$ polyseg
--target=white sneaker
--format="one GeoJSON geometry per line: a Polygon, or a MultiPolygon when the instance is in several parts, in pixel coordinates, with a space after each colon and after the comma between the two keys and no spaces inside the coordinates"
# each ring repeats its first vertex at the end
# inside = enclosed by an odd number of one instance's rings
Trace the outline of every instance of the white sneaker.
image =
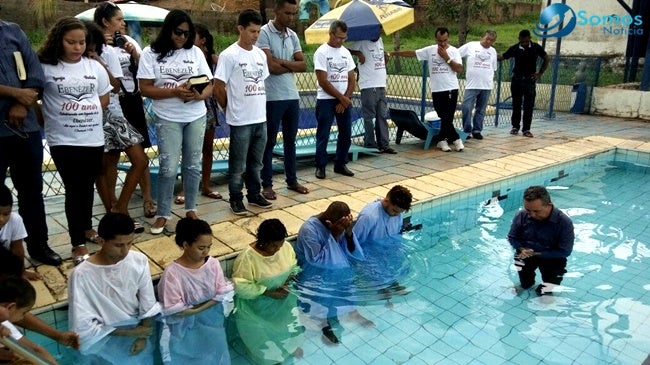
{"type": "Polygon", "coordinates": [[[451,151],[451,149],[448,144],[446,140],[443,140],[437,143],[437,147],[441,149],[442,151],[447,152],[451,151]]]}
{"type": "Polygon", "coordinates": [[[464,146],[462,140],[459,138],[453,142],[453,144],[455,151],[459,152],[463,150],[464,148],[464,146]]]}

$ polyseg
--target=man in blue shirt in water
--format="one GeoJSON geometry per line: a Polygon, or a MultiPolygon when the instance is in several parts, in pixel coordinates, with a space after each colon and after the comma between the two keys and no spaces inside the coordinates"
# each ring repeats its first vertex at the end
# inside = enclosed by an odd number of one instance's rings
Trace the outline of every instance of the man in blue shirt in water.
{"type": "Polygon", "coordinates": [[[566,271],[567,257],[571,254],[574,243],[574,233],[573,224],[570,218],[552,204],[548,191],[543,186],[531,186],[523,193],[524,209],[516,213],[507,237],[509,242],[516,251],[515,256],[515,264],[517,268],[522,289],[527,289],[533,286],[535,282],[535,270],[539,267],[543,283],[538,286],[535,291],[540,295],[551,293],[552,287],[560,284],[566,271]]]}

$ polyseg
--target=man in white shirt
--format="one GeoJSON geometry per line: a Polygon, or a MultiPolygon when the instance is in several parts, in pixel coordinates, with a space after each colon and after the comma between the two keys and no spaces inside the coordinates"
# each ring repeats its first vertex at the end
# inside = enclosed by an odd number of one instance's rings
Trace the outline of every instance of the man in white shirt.
{"type": "Polygon", "coordinates": [[[449,141],[453,144],[455,150],[459,152],[463,150],[464,146],[460,137],[453,126],[453,122],[458,96],[459,85],[457,75],[463,71],[462,59],[457,49],[449,44],[449,30],[444,27],[438,27],[435,32],[436,44],[413,51],[391,52],[391,55],[414,57],[422,61],[429,61],[430,87],[432,94],[432,100],[434,108],[441,121],[441,128],[438,137],[437,147],[446,152],[450,152],[449,141]]]}
{"type": "Polygon", "coordinates": [[[365,130],[364,137],[364,147],[377,148],[381,153],[396,154],[397,152],[389,146],[389,136],[387,120],[386,83],[387,77],[386,70],[386,66],[388,59],[387,54],[384,50],[383,41],[380,36],[377,40],[364,40],[355,42],[349,46],[350,53],[358,58],[359,66],[359,87],[361,91],[362,112],[365,130]],[[373,118],[375,122],[373,126],[373,118]]]}
{"type": "Polygon", "coordinates": [[[484,139],[481,133],[483,126],[483,122],[487,105],[494,83],[494,74],[497,69],[497,55],[496,51],[492,46],[496,39],[497,35],[495,31],[487,30],[480,41],[469,42],[460,47],[459,50],[461,57],[466,58],[466,81],[464,95],[461,108],[462,112],[463,126],[464,132],[468,134],[467,139],[474,138],[478,140],[484,139]],[[472,120],[472,110],[474,107],[474,115],[472,120]]]}
{"type": "Polygon", "coordinates": [[[336,118],[338,133],[334,172],[348,176],[354,176],[353,172],[347,167],[349,149],[351,144],[351,114],[350,110],[352,105],[351,96],[355,86],[355,76],[354,72],[355,64],[349,51],[342,45],[347,37],[347,25],[344,21],[336,20],[331,23],[329,31],[329,40],[318,48],[314,54],[314,67],[318,84],[316,110],[317,127],[315,164],[316,168],[315,176],[319,179],[326,179],[325,168],[328,162],[327,148],[332,122],[336,118]]]}
{"type": "Polygon", "coordinates": [[[261,179],[262,159],[267,140],[265,79],[269,76],[266,54],[255,45],[259,36],[262,23],[262,16],[256,10],[248,9],[240,13],[238,20],[239,39],[220,54],[218,64],[214,76],[214,95],[220,106],[226,110],[226,121],[230,128],[230,141],[228,165],[228,180],[231,211],[237,215],[246,215],[247,211],[243,204],[242,188],[246,186],[248,203],[263,208],[269,208],[273,205],[261,195],[261,179]]]}

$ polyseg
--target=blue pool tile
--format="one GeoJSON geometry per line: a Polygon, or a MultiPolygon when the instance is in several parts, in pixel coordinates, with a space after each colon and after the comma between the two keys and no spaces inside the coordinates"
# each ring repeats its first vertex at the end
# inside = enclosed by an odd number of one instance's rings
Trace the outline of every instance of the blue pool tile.
{"type": "Polygon", "coordinates": [[[397,346],[408,353],[412,356],[419,353],[423,350],[428,347],[428,345],[420,343],[417,339],[411,338],[406,338],[399,342],[397,346]]]}
{"type": "Polygon", "coordinates": [[[455,353],[456,349],[441,340],[440,340],[436,342],[431,347],[434,351],[438,352],[443,355],[443,356],[448,357],[455,353]]]}
{"type": "Polygon", "coordinates": [[[511,359],[512,363],[517,364],[536,364],[542,362],[543,362],[541,358],[537,357],[533,354],[529,353],[525,351],[521,351],[511,359]]]}
{"type": "Polygon", "coordinates": [[[409,351],[398,346],[392,346],[383,353],[383,355],[392,360],[394,363],[399,364],[407,362],[412,355],[409,351]]]}
{"type": "Polygon", "coordinates": [[[446,357],[429,347],[430,348],[426,348],[417,355],[416,354],[416,358],[425,361],[426,364],[440,364],[444,361],[446,357]]]}
{"type": "Polygon", "coordinates": [[[351,352],[336,360],[336,364],[339,365],[357,365],[363,363],[365,363],[354,353],[351,352]]]}
{"type": "Polygon", "coordinates": [[[492,365],[507,364],[506,360],[504,358],[489,351],[485,351],[485,352],[481,354],[477,359],[476,357],[476,363],[479,364],[492,365]]]}
{"type": "Polygon", "coordinates": [[[362,363],[369,364],[373,364],[374,360],[375,359],[382,354],[381,353],[381,352],[377,350],[370,346],[365,346],[363,349],[359,349],[356,354],[362,361],[362,363]]]}

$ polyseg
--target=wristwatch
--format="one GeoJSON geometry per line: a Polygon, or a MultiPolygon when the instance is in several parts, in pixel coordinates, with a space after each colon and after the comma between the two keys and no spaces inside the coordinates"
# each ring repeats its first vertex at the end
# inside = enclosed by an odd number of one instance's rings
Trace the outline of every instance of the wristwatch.
{"type": "Polygon", "coordinates": [[[445,62],[448,64],[450,64],[452,61],[452,59],[450,58],[445,62]]]}

